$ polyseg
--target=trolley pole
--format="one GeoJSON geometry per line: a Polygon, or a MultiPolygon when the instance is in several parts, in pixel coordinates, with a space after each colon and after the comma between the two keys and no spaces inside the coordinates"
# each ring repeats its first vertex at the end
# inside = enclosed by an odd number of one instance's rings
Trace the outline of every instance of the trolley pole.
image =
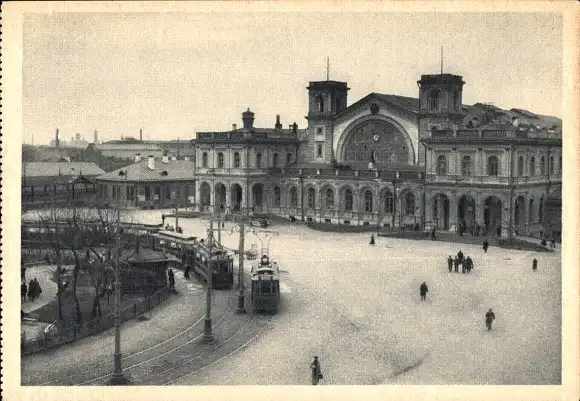
{"type": "Polygon", "coordinates": [[[245,225],[243,219],[239,224],[240,229],[239,250],[239,261],[238,284],[238,289],[239,293],[238,298],[238,307],[235,314],[245,314],[246,312],[244,304],[244,279],[243,275],[244,253],[245,225]]]}
{"type": "Polygon", "coordinates": [[[219,209],[218,207],[218,243],[220,246],[221,248],[221,228],[222,224],[221,219],[221,204],[219,209]]]}
{"type": "Polygon", "coordinates": [[[206,303],[206,314],[204,324],[204,331],[203,338],[204,342],[213,342],[214,340],[212,331],[211,308],[211,299],[213,272],[212,256],[213,248],[213,222],[214,221],[210,220],[210,224],[208,240],[208,252],[209,254],[206,261],[207,280],[206,303]]]}

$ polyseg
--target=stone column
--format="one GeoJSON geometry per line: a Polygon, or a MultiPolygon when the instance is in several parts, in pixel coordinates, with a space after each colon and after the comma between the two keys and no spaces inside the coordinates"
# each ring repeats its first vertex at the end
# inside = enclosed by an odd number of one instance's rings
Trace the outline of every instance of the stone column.
{"type": "Polygon", "coordinates": [[[201,211],[201,200],[202,202],[200,191],[201,185],[196,185],[194,191],[195,189],[195,200],[194,209],[199,212],[201,211]]]}
{"type": "Polygon", "coordinates": [[[426,230],[430,230],[432,229],[434,225],[433,218],[433,207],[434,199],[431,193],[426,192],[426,196],[425,207],[426,207],[425,214],[425,228],[426,230]]]}
{"type": "Polygon", "coordinates": [[[450,194],[449,201],[449,232],[456,232],[458,228],[458,201],[458,195],[455,191],[450,194]]]}

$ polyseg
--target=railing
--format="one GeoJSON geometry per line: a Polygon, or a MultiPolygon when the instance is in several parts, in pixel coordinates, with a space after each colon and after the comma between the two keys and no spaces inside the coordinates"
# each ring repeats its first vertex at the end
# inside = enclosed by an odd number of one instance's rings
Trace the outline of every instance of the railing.
{"type": "Polygon", "coordinates": [[[415,180],[424,181],[424,171],[420,170],[410,171],[379,170],[361,169],[357,170],[351,169],[339,169],[325,168],[321,169],[307,168],[302,169],[292,168],[269,168],[269,174],[287,177],[301,177],[305,178],[316,177],[326,178],[353,179],[369,181],[378,179],[387,181],[400,180],[415,180]]]}
{"type": "Polygon", "coordinates": [[[235,132],[210,132],[198,133],[197,140],[201,141],[210,140],[231,140],[249,139],[260,140],[297,140],[297,132],[263,132],[241,131],[237,131],[235,132]]]}
{"type": "MultiPolygon", "coordinates": [[[[96,334],[114,327],[115,318],[114,314],[109,314],[102,317],[94,319],[80,325],[53,330],[47,330],[35,338],[31,339],[21,338],[21,354],[24,355],[40,352],[96,334]]],[[[134,318],[147,312],[159,305],[169,297],[169,292],[167,288],[163,289],[147,297],[142,301],[120,310],[120,315],[119,319],[121,323],[134,318]]]]}

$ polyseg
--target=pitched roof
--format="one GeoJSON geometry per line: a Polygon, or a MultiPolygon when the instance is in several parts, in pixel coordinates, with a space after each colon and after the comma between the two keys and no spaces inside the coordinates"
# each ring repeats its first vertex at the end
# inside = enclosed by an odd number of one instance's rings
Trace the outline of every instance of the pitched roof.
{"type": "Polygon", "coordinates": [[[87,177],[96,177],[106,172],[100,168],[95,164],[91,162],[65,162],[28,162],[24,163],[23,174],[26,178],[35,177],[57,177],[62,176],[69,177],[81,175],[87,177]]]}
{"type": "Polygon", "coordinates": [[[194,180],[194,169],[195,165],[192,161],[182,160],[169,160],[166,164],[159,158],[154,158],[154,168],[153,170],[148,167],[148,158],[146,157],[139,162],[110,172],[96,178],[100,181],[125,181],[125,177],[119,175],[119,171],[125,171],[127,175],[127,181],[159,181],[194,180]]]}
{"type": "Polygon", "coordinates": [[[102,143],[102,144],[93,145],[103,156],[124,159],[129,159],[134,158],[135,155],[139,153],[146,157],[150,154],[156,156],[160,156],[163,154],[163,150],[156,144],[139,143],[102,143]]]}
{"type": "Polygon", "coordinates": [[[372,93],[374,95],[384,102],[393,104],[413,113],[418,113],[420,110],[420,103],[418,98],[394,95],[388,94],[372,93]]]}

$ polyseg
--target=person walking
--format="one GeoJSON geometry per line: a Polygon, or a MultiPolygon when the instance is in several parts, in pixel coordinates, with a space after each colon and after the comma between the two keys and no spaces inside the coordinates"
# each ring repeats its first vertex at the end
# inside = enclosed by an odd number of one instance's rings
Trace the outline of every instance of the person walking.
{"type": "Polygon", "coordinates": [[[168,272],[168,276],[169,286],[170,290],[173,290],[175,287],[175,279],[173,270],[170,268],[168,272]]]}
{"type": "Polygon", "coordinates": [[[35,296],[34,284],[34,280],[32,278],[29,282],[28,287],[28,299],[30,300],[34,300],[35,296]]]}
{"type": "Polygon", "coordinates": [[[468,256],[466,259],[465,263],[466,265],[466,269],[467,273],[470,273],[473,267],[473,263],[472,259],[468,256]]]}
{"type": "Polygon", "coordinates": [[[460,262],[458,257],[456,256],[454,259],[454,270],[456,274],[458,272],[459,264],[460,262]]]}
{"type": "Polygon", "coordinates": [[[554,235],[552,235],[551,242],[551,248],[555,249],[556,248],[556,244],[554,235]]]}
{"type": "Polygon", "coordinates": [[[420,287],[420,291],[421,301],[425,301],[426,299],[426,295],[428,291],[428,288],[425,282],[423,282],[420,287]]]}
{"type": "Polygon", "coordinates": [[[492,324],[495,319],[495,315],[491,308],[488,311],[485,316],[486,324],[488,331],[491,331],[492,327],[492,324]]]}
{"type": "Polygon", "coordinates": [[[318,381],[324,378],[323,377],[321,370],[321,366],[317,356],[314,356],[314,357],[310,365],[312,382],[312,385],[316,385],[320,382],[318,381]]]}
{"type": "Polygon", "coordinates": [[[483,249],[486,254],[489,246],[489,244],[486,238],[483,242],[483,249]]]}
{"type": "Polygon", "coordinates": [[[28,289],[27,291],[27,286],[24,280],[21,284],[21,296],[22,302],[25,302],[27,297],[28,289]]]}
{"type": "Polygon", "coordinates": [[[373,246],[375,245],[375,239],[374,234],[371,234],[370,245],[373,246]]]}
{"type": "Polygon", "coordinates": [[[453,259],[450,254],[447,260],[448,266],[449,273],[450,272],[452,272],[453,266],[453,259]]]}
{"type": "Polygon", "coordinates": [[[457,255],[458,259],[459,257],[460,262],[463,262],[464,256],[463,252],[460,249],[457,255]]]}
{"type": "Polygon", "coordinates": [[[537,271],[538,262],[536,258],[534,258],[532,264],[532,269],[533,271],[537,271]]]}

